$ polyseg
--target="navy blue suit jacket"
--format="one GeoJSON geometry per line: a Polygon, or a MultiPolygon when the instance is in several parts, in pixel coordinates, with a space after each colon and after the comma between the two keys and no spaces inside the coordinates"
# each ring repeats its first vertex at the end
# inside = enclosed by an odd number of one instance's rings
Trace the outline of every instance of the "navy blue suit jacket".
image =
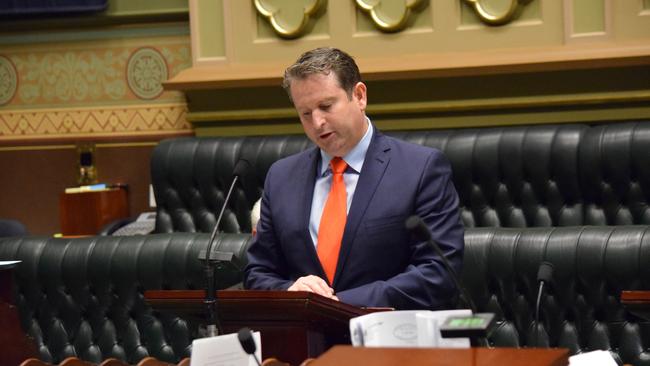
{"type": "MultiPolygon", "coordinates": [[[[411,215],[418,214],[423,219],[456,271],[460,273],[464,246],[462,226],[458,210],[458,197],[452,182],[450,164],[440,151],[388,137],[376,130],[369,146],[348,215],[337,267],[332,286],[340,301],[359,306],[387,306],[399,309],[433,309],[450,307],[455,299],[456,290],[450,277],[432,248],[424,242],[414,240],[405,228],[405,220],[411,215]]],[[[280,160],[272,165],[266,178],[256,239],[250,244],[244,282],[245,287],[251,289],[286,290],[297,278],[312,274],[326,279],[308,229],[312,199],[320,154],[317,147],[280,160]]]]}

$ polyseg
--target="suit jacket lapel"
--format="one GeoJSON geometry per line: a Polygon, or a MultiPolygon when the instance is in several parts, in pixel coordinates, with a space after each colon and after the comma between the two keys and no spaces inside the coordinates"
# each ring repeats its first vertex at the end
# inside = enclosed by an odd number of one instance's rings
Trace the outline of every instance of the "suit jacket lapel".
{"type": "Polygon", "coordinates": [[[319,148],[313,148],[305,156],[301,165],[296,173],[296,182],[305,182],[297,201],[302,205],[298,207],[300,220],[300,227],[303,228],[300,240],[304,243],[307,256],[317,274],[320,274],[324,278],[326,278],[316,252],[315,245],[312,240],[309,230],[311,208],[317,171],[318,163],[320,157],[319,148]]]}
{"type": "Polygon", "coordinates": [[[354,241],[358,227],[375,192],[382,179],[390,159],[390,147],[383,135],[375,128],[375,132],[368,149],[355,191],[348,215],[335,275],[334,280],[334,284],[338,283],[340,275],[343,271],[346,260],[354,241]]]}

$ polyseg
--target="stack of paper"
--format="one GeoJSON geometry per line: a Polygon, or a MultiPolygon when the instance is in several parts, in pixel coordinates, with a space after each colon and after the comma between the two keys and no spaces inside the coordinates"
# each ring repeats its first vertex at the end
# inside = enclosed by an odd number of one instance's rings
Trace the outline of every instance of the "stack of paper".
{"type": "Polygon", "coordinates": [[[569,357],[569,366],[617,366],[617,362],[616,362],[608,351],[600,350],[580,354],[569,357]]]}
{"type": "Polygon", "coordinates": [[[87,185],[76,187],[70,187],[65,189],[65,193],[77,193],[84,192],[97,191],[104,190],[109,188],[106,184],[102,183],[101,184],[87,185]]]}
{"type": "MultiPolygon", "coordinates": [[[[234,333],[214,337],[204,338],[194,340],[192,344],[192,352],[190,364],[192,366],[257,366],[257,362],[252,357],[245,352],[239,342],[238,335],[234,333]]],[[[259,332],[253,332],[253,338],[256,344],[256,348],[255,355],[259,361],[261,358],[261,337],[259,332]]]]}
{"type": "Polygon", "coordinates": [[[463,310],[421,311],[392,311],[372,313],[357,317],[350,320],[350,333],[353,346],[382,347],[429,347],[452,348],[470,348],[470,342],[468,338],[442,338],[440,334],[439,325],[443,323],[448,316],[458,316],[471,315],[471,309],[463,310]]]}

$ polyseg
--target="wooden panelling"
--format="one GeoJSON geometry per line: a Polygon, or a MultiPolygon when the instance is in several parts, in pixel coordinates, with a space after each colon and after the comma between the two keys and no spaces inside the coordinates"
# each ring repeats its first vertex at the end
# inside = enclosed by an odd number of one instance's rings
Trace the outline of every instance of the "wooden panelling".
{"type": "MultiPolygon", "coordinates": [[[[0,181],[0,217],[19,220],[26,226],[30,234],[51,235],[60,232],[59,215],[59,195],[65,188],[77,185],[77,164],[78,158],[75,145],[58,145],[60,146],[8,147],[0,148],[0,171],[3,177],[0,181]]],[[[129,186],[128,200],[132,216],[144,211],[151,211],[148,200],[149,194],[150,172],[149,163],[151,151],[156,143],[152,142],[141,144],[128,143],[122,144],[97,144],[95,159],[99,181],[109,183],[123,183],[129,186]]]]}

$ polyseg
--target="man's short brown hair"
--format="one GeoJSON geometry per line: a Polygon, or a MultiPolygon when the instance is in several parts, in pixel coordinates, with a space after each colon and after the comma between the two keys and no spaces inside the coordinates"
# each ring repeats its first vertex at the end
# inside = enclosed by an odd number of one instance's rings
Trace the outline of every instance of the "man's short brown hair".
{"type": "Polygon", "coordinates": [[[362,81],[358,66],[352,57],[343,51],[335,48],[324,47],[315,49],[303,53],[294,64],[288,67],[285,71],[282,85],[291,99],[291,92],[290,87],[293,80],[302,80],[312,75],[317,74],[327,75],[332,71],[337,79],[341,88],[343,88],[351,99],[353,88],[357,83],[362,81]]]}

